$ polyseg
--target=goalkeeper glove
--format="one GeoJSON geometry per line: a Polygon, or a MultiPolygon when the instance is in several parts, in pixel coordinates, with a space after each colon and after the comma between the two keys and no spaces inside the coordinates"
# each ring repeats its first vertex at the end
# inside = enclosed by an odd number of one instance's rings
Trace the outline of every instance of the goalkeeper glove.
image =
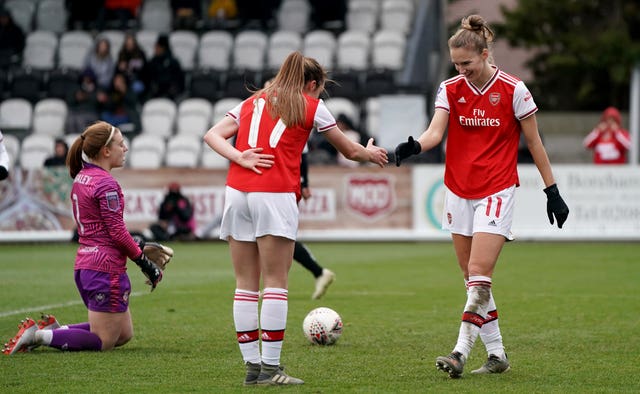
{"type": "Polygon", "coordinates": [[[556,184],[554,184],[544,189],[544,191],[547,196],[547,212],[550,223],[552,226],[554,223],[554,215],[557,222],[558,227],[561,229],[568,216],[570,210],[560,195],[556,184]]]}
{"type": "Polygon", "coordinates": [[[400,166],[401,161],[413,155],[417,155],[417,154],[421,153],[422,148],[419,142],[414,140],[412,136],[409,136],[407,142],[400,143],[395,149],[395,158],[396,166],[400,166]]]}
{"type": "Polygon", "coordinates": [[[151,292],[155,289],[157,285],[162,279],[163,275],[162,271],[155,263],[151,261],[146,257],[144,253],[141,253],[139,257],[133,261],[141,268],[142,273],[146,276],[148,280],[147,283],[151,285],[151,292]]]}
{"type": "Polygon", "coordinates": [[[145,250],[144,249],[146,242],[144,237],[136,234],[132,236],[133,240],[134,240],[141,250],[145,250]]]}

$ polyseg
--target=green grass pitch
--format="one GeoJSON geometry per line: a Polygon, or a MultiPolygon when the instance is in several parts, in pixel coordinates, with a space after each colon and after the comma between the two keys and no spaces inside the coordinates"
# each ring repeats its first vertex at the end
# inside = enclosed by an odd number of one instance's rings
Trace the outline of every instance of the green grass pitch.
{"type": "MultiPolygon", "coordinates": [[[[434,357],[447,354],[454,346],[466,295],[450,241],[416,243],[312,243],[308,245],[320,262],[337,273],[337,279],[322,300],[312,302],[313,277],[295,262],[290,275],[288,327],[281,361],[292,375],[307,381],[302,387],[280,388],[297,392],[428,393],[597,393],[640,392],[640,243],[538,243],[516,242],[505,245],[494,276],[494,292],[500,314],[500,324],[513,370],[503,375],[477,376],[467,373],[483,364],[486,356],[482,342],[477,341],[462,379],[452,380],[434,368],[434,357]],[[342,314],[345,330],[335,347],[317,347],[305,341],[301,328],[305,313],[318,306],[327,306],[342,314]]],[[[172,243],[176,255],[157,290],[150,294],[136,265],[128,263],[134,293],[130,303],[136,335],[128,345],[107,353],[84,352],[74,353],[45,348],[9,357],[0,354],[0,393],[54,392],[59,393],[224,393],[263,389],[243,387],[244,369],[236,342],[231,309],[234,283],[226,242],[172,243]]],[[[0,340],[5,341],[15,334],[18,322],[27,315],[37,319],[41,312],[54,313],[63,324],[86,321],[86,311],[76,292],[72,272],[75,244],[0,244],[0,340]]]]}

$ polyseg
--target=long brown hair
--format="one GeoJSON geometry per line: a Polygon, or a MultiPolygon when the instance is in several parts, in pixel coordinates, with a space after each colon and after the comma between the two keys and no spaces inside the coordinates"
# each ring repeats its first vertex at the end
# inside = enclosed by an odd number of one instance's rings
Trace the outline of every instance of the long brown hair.
{"type": "Polygon", "coordinates": [[[306,101],[303,96],[303,91],[305,84],[311,81],[315,81],[319,86],[323,86],[328,79],[326,71],[323,68],[315,59],[303,56],[298,50],[290,54],[284,61],[278,73],[269,84],[255,93],[255,97],[258,97],[264,93],[266,98],[266,109],[273,118],[280,117],[287,126],[301,125],[304,123],[306,115],[306,101]]]}
{"type": "Polygon", "coordinates": [[[495,34],[483,17],[479,15],[469,15],[461,20],[461,26],[454,35],[449,38],[448,42],[449,48],[468,48],[473,49],[480,53],[486,48],[491,53],[491,46],[495,38],[495,34]]]}
{"type": "Polygon", "coordinates": [[[110,145],[113,141],[113,136],[118,129],[106,122],[102,121],[97,121],[86,128],[82,134],[75,140],[70,148],[66,158],[66,164],[69,168],[69,173],[71,178],[75,178],[82,168],[83,164],[83,153],[90,159],[96,159],[102,147],[110,145]]]}

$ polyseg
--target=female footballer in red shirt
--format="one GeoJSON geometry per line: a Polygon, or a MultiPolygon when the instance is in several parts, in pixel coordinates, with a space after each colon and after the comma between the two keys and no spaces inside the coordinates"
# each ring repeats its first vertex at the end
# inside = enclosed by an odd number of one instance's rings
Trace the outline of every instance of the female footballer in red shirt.
{"type": "Polygon", "coordinates": [[[228,241],[236,277],[236,286],[233,309],[237,339],[247,372],[244,384],[274,385],[303,384],[302,380],[287,375],[280,366],[280,357],[287,319],[288,299],[288,274],[292,261],[298,223],[298,211],[297,202],[300,198],[300,165],[302,152],[312,129],[316,128],[339,151],[352,160],[373,163],[383,167],[387,162],[387,154],[385,149],[374,146],[371,138],[366,148],[346,137],[336,125],[336,121],[319,96],[323,92],[327,74],[317,61],[295,52],[287,57],[273,82],[228,112],[226,116],[206,133],[204,140],[213,149],[231,162],[227,178],[224,209],[219,238],[228,241]],[[263,286],[261,308],[258,312],[261,279],[263,286]],[[235,146],[228,141],[235,136],[235,146]]]}
{"type": "Polygon", "coordinates": [[[512,221],[515,189],[519,184],[517,169],[517,155],[520,132],[524,134],[530,152],[543,180],[547,197],[547,214],[552,225],[555,219],[560,229],[567,218],[569,210],[560,195],[554,179],[549,160],[539,134],[535,114],[537,108],[529,91],[521,80],[502,71],[492,64],[489,46],[495,36],[481,15],[473,15],[462,19],[461,27],[448,41],[451,60],[459,74],[441,83],[437,94],[434,116],[427,130],[416,140],[409,136],[408,142],[399,144],[395,150],[397,166],[403,159],[438,146],[448,128],[444,182],[447,188],[442,226],[451,232],[455,251],[467,288],[467,300],[464,310],[457,343],[450,355],[436,358],[436,367],[456,379],[462,375],[465,362],[478,335],[484,341],[488,354],[488,361],[473,373],[502,373],[510,369],[497,321],[498,315],[491,289],[493,271],[505,241],[512,239],[510,231],[512,221]]]}

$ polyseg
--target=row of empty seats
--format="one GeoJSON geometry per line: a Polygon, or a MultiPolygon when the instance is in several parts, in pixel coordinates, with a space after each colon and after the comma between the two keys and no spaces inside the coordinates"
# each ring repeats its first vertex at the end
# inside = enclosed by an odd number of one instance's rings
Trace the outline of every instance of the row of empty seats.
{"type": "MultiPolygon", "coordinates": [[[[406,36],[395,30],[378,30],[372,33],[359,30],[347,30],[337,36],[326,30],[311,31],[303,35],[296,32],[279,30],[269,34],[256,30],[241,31],[235,36],[224,30],[213,30],[200,35],[192,31],[178,30],[168,34],[171,50],[185,71],[190,71],[197,68],[226,71],[231,68],[255,71],[278,69],[287,55],[293,51],[300,50],[307,56],[315,58],[326,68],[361,70],[376,68],[399,70],[404,66],[406,36]]],[[[74,30],[58,34],[48,31],[34,31],[28,34],[22,60],[22,66],[47,71],[59,68],[83,69],[86,55],[92,50],[98,38],[107,38],[111,45],[112,59],[116,60],[126,34],[118,30],[101,31],[95,38],[88,31],[74,30]]],[[[136,38],[149,60],[152,56],[158,33],[154,31],[142,30],[136,32],[136,38]]]]}
{"type": "Polygon", "coordinates": [[[411,30],[415,13],[415,2],[412,0],[349,0],[348,5],[345,23],[347,30],[361,30],[369,33],[373,33],[377,30],[387,30],[398,31],[408,35],[411,30]]]}
{"type": "Polygon", "coordinates": [[[60,33],[66,30],[68,14],[65,4],[65,0],[5,0],[3,6],[11,15],[16,25],[20,27],[23,32],[28,33],[35,29],[45,30],[60,33]]]}
{"type": "MultiPolygon", "coordinates": [[[[143,131],[133,137],[129,144],[129,137],[124,136],[130,149],[127,166],[133,168],[186,167],[224,168],[228,165],[227,161],[201,142],[203,135],[212,125],[223,117],[227,111],[239,103],[239,99],[229,98],[220,101],[212,106],[207,100],[189,99],[184,101],[177,107],[169,100],[161,99],[148,108],[142,118],[143,131]],[[175,121],[176,133],[172,133],[171,126],[175,121]]],[[[70,146],[78,136],[73,134],[54,134],[43,131],[47,125],[56,123],[60,124],[60,120],[51,114],[32,124],[42,132],[35,129],[21,141],[18,137],[0,126],[3,130],[5,144],[14,163],[25,169],[38,168],[42,167],[45,159],[54,153],[54,138],[63,138],[70,146]]],[[[344,114],[354,121],[357,127],[363,126],[366,131],[378,141],[384,133],[379,126],[381,109],[378,98],[368,98],[362,108],[356,103],[346,98],[332,98],[325,101],[326,105],[334,115],[344,114]]],[[[4,116],[0,104],[0,117],[4,116]]]]}
{"type": "MultiPolygon", "coordinates": [[[[44,30],[59,33],[64,32],[67,28],[69,13],[67,9],[65,0],[6,0],[3,7],[11,14],[13,19],[20,28],[26,33],[36,30],[44,30]]],[[[143,29],[147,29],[162,32],[169,32],[172,27],[172,12],[169,0],[144,0],[140,9],[138,19],[138,25],[143,29]]]]}
{"type": "MultiPolygon", "coordinates": [[[[383,29],[396,29],[407,33],[411,26],[411,21],[414,14],[415,2],[411,0],[349,0],[345,23],[347,29],[354,29],[363,30],[371,33],[379,26],[383,29]]],[[[3,5],[11,14],[16,23],[25,32],[30,32],[34,30],[44,30],[60,33],[65,32],[69,15],[65,5],[65,0],[6,0],[3,5]]],[[[278,29],[304,33],[310,29],[311,5],[305,0],[283,0],[275,15],[278,29]]],[[[173,16],[169,0],[145,0],[140,9],[138,17],[138,26],[142,29],[166,33],[170,32],[172,28],[173,16]]]]}
{"type": "MultiPolygon", "coordinates": [[[[406,34],[411,30],[416,4],[414,0],[348,0],[347,5],[347,12],[345,16],[345,27],[349,30],[359,30],[371,33],[379,29],[388,30],[396,30],[406,34]]],[[[310,23],[311,7],[306,0],[284,0],[276,14],[278,29],[303,33],[310,29],[310,23]]]]}
{"type": "MultiPolygon", "coordinates": [[[[213,124],[223,118],[226,113],[242,101],[238,98],[224,98],[212,103],[207,100],[198,98],[188,98],[177,104],[172,100],[164,98],[156,98],[145,101],[141,111],[141,134],[152,134],[164,139],[168,138],[175,134],[186,134],[200,136],[213,124]]],[[[26,99],[14,98],[0,102],[0,129],[6,131],[14,131],[48,135],[54,137],[64,136],[67,117],[69,112],[66,102],[60,99],[51,98],[40,100],[33,106],[26,99]]],[[[345,98],[331,98],[324,101],[330,110],[337,115],[343,113],[356,122],[360,119],[360,113],[355,102],[345,98]]]]}
{"type": "MultiPolygon", "coordinates": [[[[150,134],[140,134],[130,142],[125,136],[125,142],[129,148],[126,166],[135,169],[153,169],[163,167],[194,168],[198,167],[207,168],[224,168],[228,167],[228,161],[207,146],[200,137],[193,135],[175,135],[165,142],[163,138],[150,134]]],[[[42,168],[45,160],[54,154],[55,139],[51,136],[43,134],[32,134],[24,138],[22,142],[15,136],[11,134],[4,134],[4,142],[9,154],[12,167],[17,165],[23,169],[33,169],[42,168]]],[[[69,146],[77,139],[79,135],[67,135],[63,138],[69,146]]]]}
{"type": "MultiPolygon", "coordinates": [[[[202,135],[213,123],[222,118],[227,111],[242,101],[238,98],[227,98],[219,100],[214,104],[204,99],[196,98],[186,99],[177,104],[172,100],[164,98],[156,98],[147,101],[142,107],[141,116],[141,133],[151,133],[165,139],[174,134],[189,134],[202,135]]],[[[64,136],[67,117],[69,113],[67,103],[60,99],[50,98],[39,100],[34,106],[28,100],[17,98],[12,98],[0,102],[0,129],[6,132],[13,132],[36,134],[43,134],[55,137],[64,136]]]]}

